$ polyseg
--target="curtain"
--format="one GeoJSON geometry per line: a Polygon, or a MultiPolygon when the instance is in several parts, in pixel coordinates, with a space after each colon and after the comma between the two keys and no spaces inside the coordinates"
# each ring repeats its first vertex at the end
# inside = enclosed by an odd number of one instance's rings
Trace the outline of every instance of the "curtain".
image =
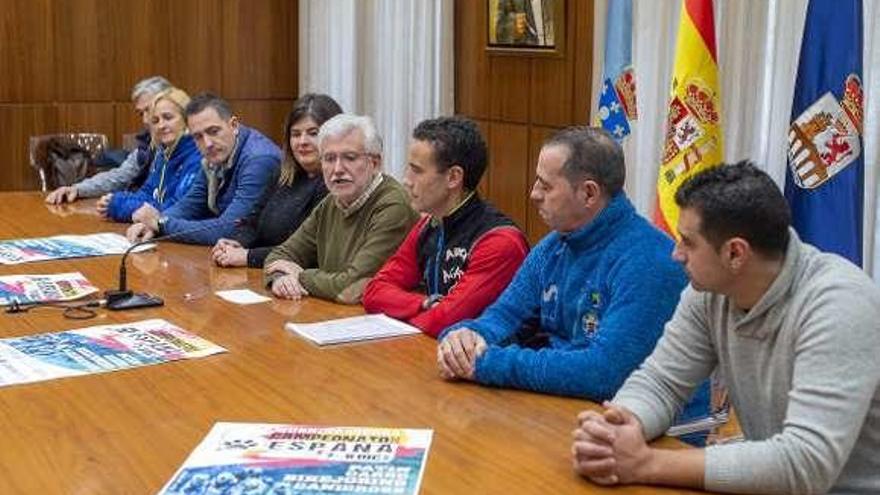
{"type": "MultiPolygon", "coordinates": [[[[785,175],[788,129],[807,0],[715,0],[714,6],[724,135],[725,160],[730,162],[748,158],[764,169],[782,189],[785,175]]],[[[627,193],[641,213],[650,216],[654,200],[657,172],[661,158],[664,126],[681,4],[681,0],[634,0],[633,29],[633,62],[636,76],[639,118],[623,146],[627,161],[627,193]]],[[[874,35],[875,28],[880,28],[880,0],[864,0],[864,63],[863,84],[865,92],[864,152],[865,162],[864,254],[865,270],[880,281],[880,217],[877,213],[879,194],[877,153],[880,134],[880,98],[874,96],[880,89],[880,39],[874,35]]],[[[596,0],[593,60],[593,104],[590,110],[595,117],[596,99],[601,80],[607,0],[596,0]]]]}
{"type": "Polygon", "coordinates": [[[422,119],[452,114],[454,110],[453,33],[453,0],[420,1],[402,0],[299,0],[299,27],[300,93],[321,92],[335,97],[346,112],[367,115],[373,118],[384,140],[384,167],[387,172],[400,178],[404,167],[410,132],[422,119]]]}

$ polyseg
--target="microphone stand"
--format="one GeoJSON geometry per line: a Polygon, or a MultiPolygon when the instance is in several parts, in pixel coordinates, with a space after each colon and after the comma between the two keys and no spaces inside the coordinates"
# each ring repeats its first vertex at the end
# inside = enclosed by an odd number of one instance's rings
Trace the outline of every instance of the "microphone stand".
{"type": "Polygon", "coordinates": [[[127,288],[127,280],[126,261],[129,254],[136,248],[143,245],[156,242],[167,236],[161,236],[156,238],[137,242],[131,245],[123,254],[121,260],[118,279],[119,283],[118,289],[105,291],[106,307],[111,310],[118,310],[133,309],[149,307],[164,306],[164,301],[162,298],[145,293],[136,293],[127,288]]]}
{"type": "MultiPolygon", "coordinates": [[[[121,259],[118,279],[119,283],[118,289],[105,291],[106,307],[111,310],[121,310],[163,306],[165,301],[160,297],[145,293],[136,293],[127,288],[127,278],[126,261],[129,254],[135,249],[140,246],[200,232],[220,228],[221,225],[209,225],[203,226],[156,237],[151,239],[139,241],[131,245],[124,252],[121,259]]],[[[232,224],[239,224],[236,219],[232,224]]]]}

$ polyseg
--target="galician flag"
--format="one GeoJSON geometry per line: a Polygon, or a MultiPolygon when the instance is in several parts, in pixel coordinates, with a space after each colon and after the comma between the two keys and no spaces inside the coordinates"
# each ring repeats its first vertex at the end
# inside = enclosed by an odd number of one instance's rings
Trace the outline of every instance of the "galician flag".
{"type": "Polygon", "coordinates": [[[723,153],[720,98],[712,0],[684,0],[682,8],[676,47],[676,55],[666,127],[666,132],[663,156],[657,183],[657,201],[654,212],[654,222],[661,229],[676,237],[679,211],[674,199],[677,190],[684,180],[698,172],[717,165],[722,161],[723,153]]]}
{"type": "Polygon", "coordinates": [[[862,134],[863,110],[862,65],[863,19],[861,0],[810,0],[803,36],[788,139],[789,146],[785,188],[785,195],[792,209],[793,223],[801,238],[823,250],[838,253],[858,265],[862,264],[862,228],[864,181],[862,134]]]}
{"type": "Polygon", "coordinates": [[[630,123],[637,119],[635,79],[632,64],[632,0],[609,0],[606,21],[606,34],[604,54],[603,79],[602,91],[598,103],[598,117],[600,125],[608,131],[619,141],[631,133],[630,123]]]}

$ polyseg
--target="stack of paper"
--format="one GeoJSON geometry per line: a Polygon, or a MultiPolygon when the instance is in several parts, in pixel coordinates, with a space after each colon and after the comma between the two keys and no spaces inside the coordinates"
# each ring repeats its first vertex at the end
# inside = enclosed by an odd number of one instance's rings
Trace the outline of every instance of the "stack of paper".
{"type": "Polygon", "coordinates": [[[308,324],[296,323],[286,323],[285,328],[300,335],[309,340],[319,345],[325,345],[386,338],[421,333],[419,329],[382,314],[359,316],[308,324]]]}

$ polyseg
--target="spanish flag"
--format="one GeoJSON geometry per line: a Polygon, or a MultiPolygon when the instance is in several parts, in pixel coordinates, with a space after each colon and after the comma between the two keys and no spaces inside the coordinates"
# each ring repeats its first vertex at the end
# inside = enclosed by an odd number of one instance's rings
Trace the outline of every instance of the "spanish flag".
{"type": "Polygon", "coordinates": [[[676,55],[667,120],[663,157],[657,180],[657,202],[654,213],[654,223],[661,229],[676,237],[679,210],[675,203],[675,193],[683,181],[695,173],[717,165],[722,161],[723,152],[720,116],[721,112],[712,0],[683,0],[676,49],[676,55]]]}

